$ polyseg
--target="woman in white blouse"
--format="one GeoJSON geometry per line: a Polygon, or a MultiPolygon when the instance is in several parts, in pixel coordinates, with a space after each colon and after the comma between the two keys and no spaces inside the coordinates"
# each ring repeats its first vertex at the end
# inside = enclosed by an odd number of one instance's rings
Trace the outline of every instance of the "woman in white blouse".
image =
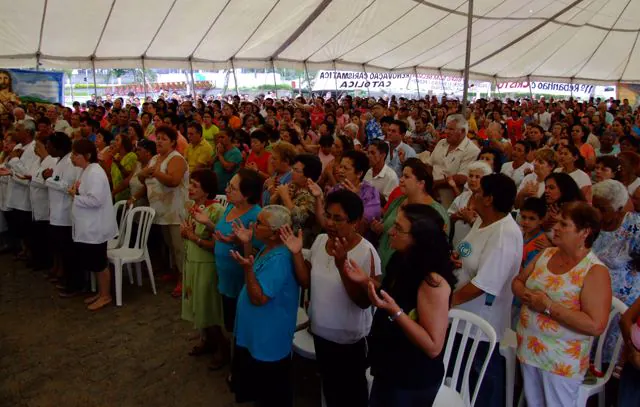
{"type": "Polygon", "coordinates": [[[582,157],[578,148],[572,145],[558,147],[558,164],[562,167],[557,169],[553,172],[563,172],[568,174],[576,183],[582,192],[588,203],[591,203],[592,197],[592,183],[590,177],[582,170],[584,167],[584,158],[582,157]]]}
{"type": "Polygon", "coordinates": [[[86,271],[96,273],[98,284],[98,294],[85,300],[89,310],[98,310],[111,303],[111,275],[108,267],[107,252],[107,242],[116,236],[118,231],[115,212],[111,198],[111,191],[106,173],[98,163],[97,152],[95,145],[85,138],[74,142],[72,150],[72,160],[75,166],[82,169],[82,173],[79,179],[69,189],[69,193],[73,200],[71,212],[74,246],[77,259],[74,272],[81,273],[86,271]]]}
{"type": "Polygon", "coordinates": [[[71,272],[73,261],[72,255],[73,251],[71,212],[72,200],[67,191],[76,181],[80,175],[81,169],[74,166],[71,160],[71,152],[72,142],[65,133],[57,132],[50,136],[49,142],[52,146],[51,155],[57,157],[58,161],[52,170],[46,170],[42,173],[48,189],[48,196],[50,233],[53,256],[53,267],[48,277],[53,282],[57,282],[62,291],[76,292],[82,289],[84,281],[71,272]]]}
{"type": "Polygon", "coordinates": [[[51,252],[47,237],[49,224],[49,204],[48,189],[46,185],[46,180],[43,176],[43,172],[47,170],[52,171],[58,160],[58,158],[50,154],[51,144],[48,140],[37,140],[35,148],[36,155],[41,159],[40,164],[29,176],[30,181],[29,186],[29,195],[32,209],[33,221],[31,232],[31,244],[33,267],[36,270],[42,270],[51,266],[51,252]]]}
{"type": "Polygon", "coordinates": [[[366,337],[371,329],[372,313],[366,288],[345,277],[344,261],[354,261],[369,277],[379,280],[381,273],[381,263],[375,247],[358,233],[358,226],[364,212],[364,206],[359,196],[350,190],[342,189],[327,195],[325,208],[326,234],[320,234],[312,245],[309,258],[302,258],[302,230],[295,235],[289,226],[282,229],[282,240],[293,254],[296,276],[300,286],[311,289],[310,321],[325,400],[328,407],[343,406],[364,407],[368,406],[368,389],[365,373],[366,367],[366,337]]]}
{"type": "Polygon", "coordinates": [[[181,286],[184,254],[184,243],[180,233],[180,226],[186,216],[184,205],[188,195],[187,191],[189,175],[187,163],[181,154],[176,150],[178,137],[177,131],[168,126],[161,126],[156,129],[156,144],[157,154],[150,161],[147,167],[138,172],[138,178],[145,186],[132,196],[133,202],[142,197],[146,194],[150,205],[156,212],[154,223],[160,225],[164,241],[173,256],[174,262],[178,269],[178,284],[172,293],[173,297],[181,297],[182,285],[181,286]]]}

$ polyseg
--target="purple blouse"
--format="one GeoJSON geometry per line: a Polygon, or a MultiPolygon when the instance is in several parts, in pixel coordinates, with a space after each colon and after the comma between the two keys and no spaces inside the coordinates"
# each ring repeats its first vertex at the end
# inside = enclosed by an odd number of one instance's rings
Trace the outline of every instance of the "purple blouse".
{"type": "MultiPolygon", "coordinates": [[[[374,186],[366,181],[362,181],[360,187],[359,194],[364,206],[364,218],[369,224],[374,219],[381,217],[382,211],[379,193],[374,186]]],[[[341,184],[337,184],[328,191],[330,193],[345,187],[341,184]]]]}

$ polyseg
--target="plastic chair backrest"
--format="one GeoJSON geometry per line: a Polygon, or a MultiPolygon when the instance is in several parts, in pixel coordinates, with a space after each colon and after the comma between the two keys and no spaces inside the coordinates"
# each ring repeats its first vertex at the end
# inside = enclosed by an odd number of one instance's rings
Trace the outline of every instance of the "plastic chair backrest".
{"type": "Polygon", "coordinates": [[[451,377],[451,381],[447,386],[455,390],[461,388],[461,395],[466,405],[473,406],[477,397],[484,375],[497,342],[497,336],[495,331],[491,325],[484,319],[472,313],[463,310],[455,309],[449,310],[450,327],[444,355],[445,378],[451,377]],[[480,374],[472,396],[470,398],[469,385],[469,377],[474,358],[482,338],[482,332],[487,336],[489,344],[489,349],[482,366],[480,374]],[[460,322],[464,324],[462,335],[455,361],[453,372],[447,372],[455,340],[460,322]],[[460,376],[460,372],[469,340],[473,340],[467,359],[462,377],[462,382],[459,387],[460,376]]]}
{"type": "Polygon", "coordinates": [[[114,205],[114,209],[118,225],[118,241],[121,245],[123,238],[126,220],[126,216],[129,211],[132,207],[132,205],[127,205],[127,200],[119,200],[114,205]]]}
{"type": "MultiPolygon", "coordinates": [[[[612,309],[610,313],[606,329],[599,337],[592,339],[592,344],[594,339],[597,341],[596,349],[594,361],[594,365],[596,369],[601,370],[602,364],[602,353],[605,340],[612,326],[612,322],[616,316],[622,315],[629,308],[621,300],[615,297],[612,297],[612,309]]],[[[623,341],[621,334],[619,333],[616,339],[613,353],[611,357],[611,361],[603,378],[604,382],[607,382],[611,377],[620,353],[623,341]]]]}
{"type": "Polygon", "coordinates": [[[121,246],[130,249],[139,249],[143,250],[146,246],[155,214],[154,208],[142,206],[131,209],[127,214],[123,245],[121,246]],[[134,220],[137,220],[137,230],[135,230],[135,238],[131,239],[134,232],[133,227],[134,220]]]}

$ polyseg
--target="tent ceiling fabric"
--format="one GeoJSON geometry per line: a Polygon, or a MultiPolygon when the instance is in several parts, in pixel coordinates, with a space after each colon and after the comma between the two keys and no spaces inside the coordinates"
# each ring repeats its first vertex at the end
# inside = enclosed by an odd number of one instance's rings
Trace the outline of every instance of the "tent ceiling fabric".
{"type": "MultiPolygon", "coordinates": [[[[233,67],[268,68],[276,67],[433,73],[461,75],[464,68],[468,2],[463,0],[98,0],[0,0],[0,67],[34,67],[39,60],[41,66],[55,68],[121,68],[141,67],[143,58],[147,68],[222,69],[233,67]]],[[[470,77],[476,79],[534,79],[609,82],[615,81],[640,82],[640,0],[474,0],[470,77]]]]}

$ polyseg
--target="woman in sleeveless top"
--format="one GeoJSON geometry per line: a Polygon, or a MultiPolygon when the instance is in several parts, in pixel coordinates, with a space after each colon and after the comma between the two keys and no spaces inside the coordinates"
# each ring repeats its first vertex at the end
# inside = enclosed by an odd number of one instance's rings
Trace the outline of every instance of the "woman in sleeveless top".
{"type": "Polygon", "coordinates": [[[591,246],[598,236],[600,229],[600,213],[585,202],[572,202],[564,206],[560,219],[553,228],[553,243],[556,247],[547,249],[530,262],[512,283],[513,292],[523,303],[517,328],[517,356],[521,363],[526,401],[529,406],[572,406],[577,399],[579,387],[589,366],[589,351],[592,337],[602,334],[607,324],[611,301],[611,284],[608,270],[591,250],[591,246]]]}
{"type": "Polygon", "coordinates": [[[448,319],[452,290],[456,283],[449,254],[448,238],[443,229],[445,223],[438,211],[426,204],[409,204],[400,208],[389,232],[392,238],[390,243],[395,250],[388,264],[380,292],[376,291],[376,282],[359,271],[354,262],[350,261],[348,277],[367,286],[370,301],[378,308],[374,315],[369,340],[369,359],[374,380],[369,403],[369,407],[387,407],[432,406],[444,377],[443,351],[448,327],[448,319]]]}
{"type": "Polygon", "coordinates": [[[158,154],[151,159],[148,166],[138,173],[138,178],[146,186],[133,197],[134,202],[146,194],[150,205],[156,212],[154,223],[160,225],[164,241],[170,250],[179,273],[178,284],[171,295],[181,297],[181,286],[183,263],[184,244],[180,232],[180,226],[185,217],[184,204],[187,198],[188,176],[188,168],[185,160],[176,149],[178,135],[176,131],[168,126],[160,126],[156,131],[156,148],[158,154]]]}

